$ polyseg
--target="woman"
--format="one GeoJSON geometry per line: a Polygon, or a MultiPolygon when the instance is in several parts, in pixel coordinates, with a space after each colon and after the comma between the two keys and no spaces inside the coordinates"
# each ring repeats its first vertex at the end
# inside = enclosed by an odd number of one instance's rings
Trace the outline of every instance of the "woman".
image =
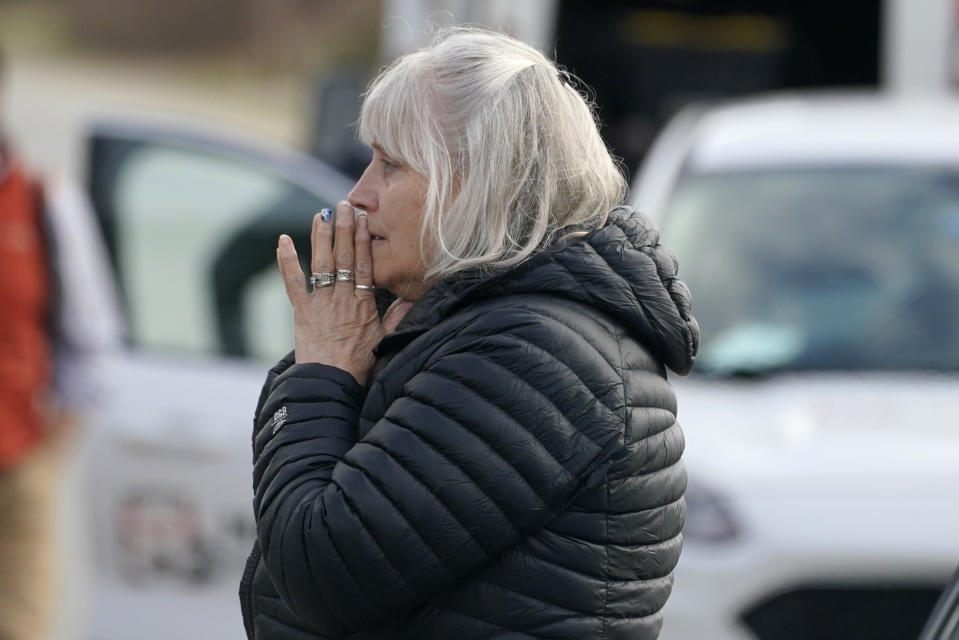
{"type": "Polygon", "coordinates": [[[294,312],[294,353],[271,371],[258,403],[254,436],[254,503],[258,541],[240,588],[247,634],[256,640],[324,638],[656,638],[681,543],[685,473],[680,457],[684,444],[665,367],[684,374],[691,368],[699,337],[686,286],[676,278],[676,263],[646,219],[619,205],[625,191],[623,179],[599,136],[590,107],[551,62],[530,47],[503,35],[454,29],[432,46],[399,59],[372,84],[362,108],[359,135],[373,148],[373,159],[336,215],[317,214],[312,234],[313,291],[306,290],[291,239],[281,236],[276,256],[294,312]],[[376,314],[372,285],[399,297],[381,321],[376,314]]]}

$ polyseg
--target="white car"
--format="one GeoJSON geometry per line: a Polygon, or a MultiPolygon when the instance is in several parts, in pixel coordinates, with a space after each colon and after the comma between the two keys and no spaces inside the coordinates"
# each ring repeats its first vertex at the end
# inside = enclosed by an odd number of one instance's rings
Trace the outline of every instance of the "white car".
{"type": "Polygon", "coordinates": [[[677,254],[703,333],[695,374],[675,382],[687,444],[689,483],[685,545],[666,610],[662,640],[904,640],[916,638],[959,557],[959,235],[959,102],[944,98],[910,99],[876,95],[792,94],[682,111],[660,135],[633,184],[633,204],[660,224],[665,242],[677,254]]]}
{"type": "Polygon", "coordinates": [[[254,537],[250,438],[255,403],[268,367],[291,348],[291,313],[274,262],[276,237],[282,232],[291,233],[300,247],[306,246],[313,213],[346,197],[352,181],[311,157],[232,133],[218,134],[208,127],[132,122],[113,119],[93,126],[88,137],[88,187],[115,269],[127,321],[127,347],[111,368],[105,402],[91,422],[83,458],[88,462],[86,505],[93,552],[85,629],[76,635],[82,640],[169,640],[175,638],[230,640],[245,637],[236,590],[254,537]]]}

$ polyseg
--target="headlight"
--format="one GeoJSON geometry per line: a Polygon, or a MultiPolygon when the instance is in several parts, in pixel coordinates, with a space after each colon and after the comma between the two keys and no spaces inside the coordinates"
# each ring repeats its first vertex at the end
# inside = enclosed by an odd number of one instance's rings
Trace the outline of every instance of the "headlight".
{"type": "Polygon", "coordinates": [[[683,531],[684,538],[691,542],[714,544],[728,542],[737,538],[741,532],[741,527],[726,499],[694,481],[690,481],[685,494],[687,508],[686,519],[683,531]]]}

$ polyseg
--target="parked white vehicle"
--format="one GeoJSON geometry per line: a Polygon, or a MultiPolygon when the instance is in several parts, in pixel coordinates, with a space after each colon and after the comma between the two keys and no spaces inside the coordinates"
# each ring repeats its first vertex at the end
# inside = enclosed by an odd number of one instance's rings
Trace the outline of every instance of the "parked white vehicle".
{"type": "Polygon", "coordinates": [[[701,350],[693,376],[675,381],[685,434],[690,482],[684,552],[666,610],[662,640],[902,640],[916,638],[959,557],[959,283],[959,102],[943,99],[912,99],[865,95],[780,95],[681,112],[660,136],[633,185],[633,204],[657,220],[693,293],[694,313],[702,328],[701,350]]]}
{"type": "Polygon", "coordinates": [[[349,179],[310,157],[235,134],[214,134],[209,126],[162,125],[109,120],[92,127],[88,140],[88,187],[117,277],[127,322],[127,346],[108,372],[108,390],[100,411],[92,419],[83,455],[88,467],[85,498],[93,553],[87,627],[77,636],[85,640],[167,640],[174,638],[234,639],[245,637],[236,589],[254,539],[250,439],[255,402],[269,365],[291,349],[292,318],[274,262],[276,239],[281,232],[291,233],[301,246],[306,246],[313,213],[345,197],[352,185],[349,179]]]}

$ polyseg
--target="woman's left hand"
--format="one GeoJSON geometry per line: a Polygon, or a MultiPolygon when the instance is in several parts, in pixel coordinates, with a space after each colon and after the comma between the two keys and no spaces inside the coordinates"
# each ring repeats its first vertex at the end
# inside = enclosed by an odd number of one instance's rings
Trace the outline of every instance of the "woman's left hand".
{"type": "Polygon", "coordinates": [[[311,236],[313,273],[320,274],[350,270],[354,280],[336,280],[328,286],[318,285],[310,292],[304,286],[304,278],[292,240],[287,234],[280,236],[277,251],[277,260],[288,297],[293,308],[295,359],[297,363],[315,362],[334,366],[349,372],[360,384],[364,384],[375,359],[372,350],[386,332],[377,314],[372,287],[371,237],[368,231],[366,215],[362,214],[355,220],[352,205],[342,200],[337,205],[335,245],[333,241],[333,223],[319,213],[314,217],[311,236]]]}

